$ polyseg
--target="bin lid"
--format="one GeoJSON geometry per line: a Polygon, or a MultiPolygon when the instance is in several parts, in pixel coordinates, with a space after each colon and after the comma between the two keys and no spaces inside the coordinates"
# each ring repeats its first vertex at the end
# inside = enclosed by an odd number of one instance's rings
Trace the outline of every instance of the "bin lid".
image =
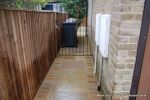
{"type": "Polygon", "coordinates": [[[76,23],[77,21],[77,19],[75,18],[68,18],[70,19],[65,19],[67,20],[63,23],[76,23]]]}

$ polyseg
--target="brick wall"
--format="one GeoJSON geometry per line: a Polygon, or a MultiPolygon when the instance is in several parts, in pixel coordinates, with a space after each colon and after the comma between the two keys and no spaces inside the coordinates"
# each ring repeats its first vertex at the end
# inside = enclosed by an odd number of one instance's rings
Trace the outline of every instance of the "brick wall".
{"type": "MultiPolygon", "coordinates": [[[[137,49],[137,46],[140,33],[141,23],[144,5],[144,0],[89,0],[89,8],[92,8],[91,2],[93,1],[93,10],[89,9],[89,18],[91,18],[90,14],[91,16],[92,14],[92,21],[88,22],[89,26],[92,26],[92,30],[88,32],[92,32],[92,38],[91,40],[93,48],[93,55],[94,53],[94,49],[95,43],[94,39],[95,31],[95,15],[98,13],[104,13],[111,14],[112,17],[111,22],[110,40],[109,49],[109,54],[108,59],[104,59],[103,70],[102,86],[101,90],[103,94],[124,94],[122,93],[128,94],[130,90],[133,73],[137,49]]],[[[109,97],[105,96],[104,98],[106,99],[121,100],[128,100],[128,97],[109,97]]],[[[99,58],[97,65],[97,67],[102,66],[101,61],[101,56],[98,52],[99,58]]],[[[96,70],[99,72],[99,69],[96,70]]]]}

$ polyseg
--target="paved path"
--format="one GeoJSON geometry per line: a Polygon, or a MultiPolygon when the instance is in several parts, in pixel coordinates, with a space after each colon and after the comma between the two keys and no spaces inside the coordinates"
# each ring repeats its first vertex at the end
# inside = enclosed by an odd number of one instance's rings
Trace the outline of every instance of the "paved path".
{"type": "Polygon", "coordinates": [[[98,92],[97,91],[97,82],[96,78],[93,74],[93,62],[92,57],[88,56],[87,57],[83,56],[68,56],[64,57],[57,57],[54,63],[51,67],[40,88],[35,98],[35,100],[101,100],[100,97],[97,97],[98,92]]]}

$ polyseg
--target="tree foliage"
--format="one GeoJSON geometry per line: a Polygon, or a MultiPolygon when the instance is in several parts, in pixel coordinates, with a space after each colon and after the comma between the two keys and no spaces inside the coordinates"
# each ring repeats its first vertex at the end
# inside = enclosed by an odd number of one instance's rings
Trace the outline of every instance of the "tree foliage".
{"type": "Polygon", "coordinates": [[[43,5],[49,0],[0,0],[0,5],[4,5],[8,7],[12,7],[11,6],[18,8],[25,9],[33,9],[40,4],[43,5]]]}
{"type": "Polygon", "coordinates": [[[10,7],[11,6],[15,6],[15,0],[0,0],[0,5],[10,7]]]}
{"type": "Polygon", "coordinates": [[[60,0],[62,5],[64,8],[68,13],[70,17],[75,18],[82,19],[86,16],[87,6],[87,0],[60,0]]]}
{"type": "Polygon", "coordinates": [[[17,8],[31,9],[33,9],[40,4],[43,5],[45,4],[47,0],[26,0],[28,1],[20,0],[16,0],[15,4],[17,8]]]}

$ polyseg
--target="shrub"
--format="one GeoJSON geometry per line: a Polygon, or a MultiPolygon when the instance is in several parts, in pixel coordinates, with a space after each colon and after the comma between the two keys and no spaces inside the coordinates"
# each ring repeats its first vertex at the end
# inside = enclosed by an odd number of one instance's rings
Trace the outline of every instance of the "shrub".
{"type": "Polygon", "coordinates": [[[67,13],[68,11],[69,17],[76,18],[81,20],[86,16],[87,6],[87,0],[60,0],[61,4],[64,8],[67,13]]]}

